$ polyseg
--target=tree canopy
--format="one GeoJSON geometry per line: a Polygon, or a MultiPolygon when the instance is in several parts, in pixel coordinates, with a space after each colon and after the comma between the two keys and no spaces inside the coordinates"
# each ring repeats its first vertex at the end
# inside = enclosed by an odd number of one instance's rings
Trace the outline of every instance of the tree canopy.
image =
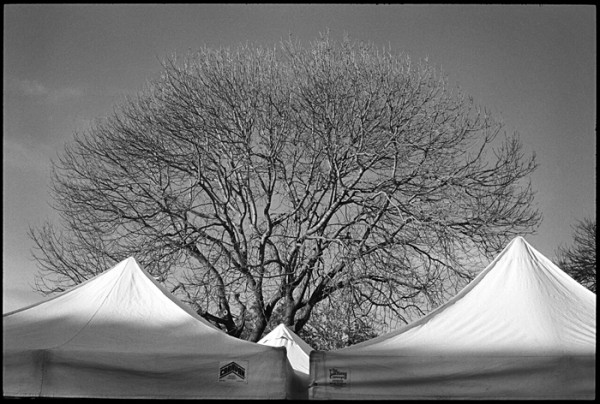
{"type": "Polygon", "coordinates": [[[558,250],[558,266],[581,284],[596,294],[596,219],[585,218],[574,225],[573,239],[573,244],[568,247],[560,247],[558,250]]]}
{"type": "Polygon", "coordinates": [[[135,97],[124,101],[111,115],[75,137],[53,164],[52,196],[62,221],[30,229],[40,270],[37,287],[48,294],[75,285],[131,255],[202,316],[231,334],[257,342],[266,328],[282,322],[300,333],[318,306],[343,301],[357,318],[406,320],[422,314],[472,277],[470,264],[498,252],[512,237],[533,232],[540,221],[528,176],[536,169],[535,156],[525,156],[517,134],[506,134],[502,124],[455,88],[426,61],[413,62],[408,56],[347,39],[335,41],[325,35],[306,46],[291,38],[272,48],[256,46],[202,50],[164,60],[162,74],[135,97]]]}

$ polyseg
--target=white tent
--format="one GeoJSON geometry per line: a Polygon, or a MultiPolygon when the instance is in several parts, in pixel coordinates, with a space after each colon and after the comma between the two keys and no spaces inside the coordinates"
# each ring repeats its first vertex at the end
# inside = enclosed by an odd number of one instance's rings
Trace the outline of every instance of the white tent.
{"type": "Polygon", "coordinates": [[[275,347],[285,347],[287,352],[287,357],[294,371],[298,383],[299,389],[298,397],[308,398],[308,390],[310,352],[314,349],[309,345],[290,329],[283,324],[280,324],[260,340],[257,343],[275,347]]]}
{"type": "Polygon", "coordinates": [[[287,360],[285,349],[265,346],[234,338],[217,329],[179,301],[142,269],[133,258],[128,258],[109,270],[49,300],[3,315],[3,395],[9,396],[124,398],[170,398],[193,399],[225,398],[278,399],[288,398],[294,372],[287,360]]]}
{"type": "Polygon", "coordinates": [[[351,347],[329,352],[314,351],[310,357],[311,375],[309,394],[311,399],[357,399],[480,398],[524,399],[595,398],[596,295],[576,282],[520,237],[516,237],[476,278],[451,300],[417,321],[398,330],[351,347]]]}

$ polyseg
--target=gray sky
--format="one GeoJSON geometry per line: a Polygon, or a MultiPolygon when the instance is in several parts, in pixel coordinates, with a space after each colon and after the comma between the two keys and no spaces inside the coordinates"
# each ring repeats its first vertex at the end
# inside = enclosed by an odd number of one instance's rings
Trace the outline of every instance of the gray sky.
{"type": "Polygon", "coordinates": [[[425,58],[442,69],[449,79],[505,123],[507,132],[519,132],[526,153],[535,152],[540,166],[532,178],[536,202],[544,217],[537,234],[526,238],[536,249],[553,260],[557,246],[572,244],[572,225],[585,217],[596,217],[596,15],[594,6],[339,5],[249,5],[207,4],[169,5],[4,5],[3,261],[3,313],[44,299],[30,290],[36,268],[31,255],[32,243],[26,235],[29,226],[38,226],[46,219],[55,220],[48,192],[50,164],[76,132],[86,130],[94,119],[106,117],[123,97],[134,94],[160,73],[160,60],[174,52],[182,53],[202,47],[233,47],[246,42],[271,46],[292,34],[306,44],[328,29],[335,40],[346,33],[352,38],[408,54],[414,59],[425,58]]]}

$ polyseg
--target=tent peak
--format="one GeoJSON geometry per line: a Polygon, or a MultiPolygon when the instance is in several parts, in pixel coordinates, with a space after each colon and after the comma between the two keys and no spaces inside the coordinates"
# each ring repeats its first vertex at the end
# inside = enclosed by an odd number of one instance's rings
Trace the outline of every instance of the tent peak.
{"type": "Polygon", "coordinates": [[[508,245],[508,246],[515,245],[520,245],[529,246],[529,244],[523,236],[517,236],[513,238],[513,239],[508,245]]]}
{"type": "Polygon", "coordinates": [[[494,352],[525,349],[530,352],[581,351],[587,352],[595,348],[595,294],[578,283],[532,246],[522,236],[513,239],[495,259],[466,286],[452,298],[423,317],[393,332],[344,349],[350,351],[364,348],[383,349],[389,346],[413,350],[417,347],[445,347],[454,351],[462,350],[472,352],[476,347],[494,352]]]}

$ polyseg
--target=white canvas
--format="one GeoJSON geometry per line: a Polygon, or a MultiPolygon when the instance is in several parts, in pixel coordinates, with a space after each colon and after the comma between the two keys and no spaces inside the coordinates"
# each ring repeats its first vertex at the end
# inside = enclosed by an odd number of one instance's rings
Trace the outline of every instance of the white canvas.
{"type": "Polygon", "coordinates": [[[276,347],[285,347],[290,364],[294,370],[298,392],[297,396],[303,398],[308,398],[308,386],[310,366],[310,353],[314,349],[309,345],[290,329],[283,324],[279,325],[257,342],[260,344],[276,347]]]}
{"type": "Polygon", "coordinates": [[[596,295],[576,282],[530,245],[521,237],[517,237],[499,254],[497,258],[454,298],[422,318],[398,330],[351,347],[329,352],[313,352],[310,359],[311,377],[309,392],[311,399],[506,398],[594,398],[595,391],[596,295]]]}
{"type": "Polygon", "coordinates": [[[38,304],[3,315],[3,394],[7,396],[126,398],[170,398],[197,399],[220,398],[280,399],[289,397],[294,372],[287,360],[285,349],[266,346],[236,339],[217,329],[175,298],[132,259],[128,258],[111,269],[72,289],[38,304]]]}

